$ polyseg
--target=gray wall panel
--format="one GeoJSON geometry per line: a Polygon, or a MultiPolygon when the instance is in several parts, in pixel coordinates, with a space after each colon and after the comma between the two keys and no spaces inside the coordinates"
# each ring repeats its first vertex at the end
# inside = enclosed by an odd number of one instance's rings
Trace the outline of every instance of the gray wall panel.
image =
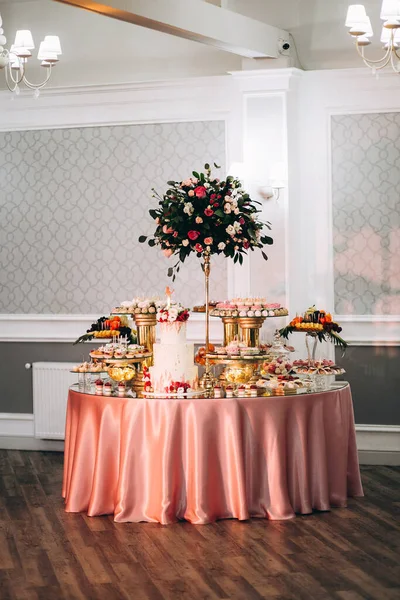
{"type": "Polygon", "coordinates": [[[337,349],[337,362],[346,369],[346,374],[341,378],[350,382],[352,390],[356,423],[363,424],[375,424],[400,425],[400,347],[355,346],[348,348],[344,357],[341,356],[341,352],[337,349]]]}

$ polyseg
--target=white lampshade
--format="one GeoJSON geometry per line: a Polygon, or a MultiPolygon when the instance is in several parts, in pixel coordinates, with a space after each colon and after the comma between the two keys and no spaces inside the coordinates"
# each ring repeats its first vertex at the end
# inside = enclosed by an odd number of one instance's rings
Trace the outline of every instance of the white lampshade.
{"type": "Polygon", "coordinates": [[[366,20],[367,17],[364,5],[350,5],[348,9],[345,25],[347,27],[354,27],[355,23],[360,23],[366,20]]]}
{"type": "Polygon", "coordinates": [[[367,17],[367,30],[364,35],[366,36],[364,37],[373,37],[373,31],[371,22],[369,17],[367,17]]]}
{"type": "Polygon", "coordinates": [[[287,179],[287,170],[285,162],[279,162],[271,165],[269,176],[269,182],[271,187],[280,189],[286,187],[287,179]]]}
{"type": "Polygon", "coordinates": [[[365,36],[369,27],[367,22],[361,22],[359,23],[355,23],[351,29],[349,31],[350,34],[356,37],[359,36],[365,36]]]}
{"type": "Polygon", "coordinates": [[[32,36],[30,30],[18,30],[16,33],[15,41],[14,43],[15,47],[24,49],[31,50],[35,48],[32,36]]]}
{"type": "Polygon", "coordinates": [[[57,36],[47,35],[49,36],[45,36],[44,41],[46,45],[46,49],[50,52],[54,53],[61,56],[62,52],[59,37],[57,36]]]}
{"type": "Polygon", "coordinates": [[[383,0],[382,5],[380,18],[383,20],[387,20],[400,18],[400,0],[383,0]]]}
{"type": "MultiPolygon", "coordinates": [[[[382,30],[380,41],[387,46],[390,42],[391,38],[392,30],[385,27],[383,27],[382,30]]],[[[394,42],[397,47],[400,43],[400,29],[396,29],[394,33],[394,42]]]]}
{"type": "Polygon", "coordinates": [[[53,63],[58,62],[58,57],[56,53],[54,52],[49,51],[47,45],[46,41],[42,41],[40,45],[38,54],[37,56],[38,60],[53,63]]]}

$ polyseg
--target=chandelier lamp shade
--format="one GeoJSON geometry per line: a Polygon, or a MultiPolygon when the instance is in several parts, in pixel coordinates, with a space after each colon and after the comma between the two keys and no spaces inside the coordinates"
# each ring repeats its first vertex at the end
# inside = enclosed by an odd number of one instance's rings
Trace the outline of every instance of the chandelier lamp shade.
{"type": "Polygon", "coordinates": [[[384,53],[382,57],[375,60],[370,59],[365,56],[365,47],[371,44],[370,38],[374,37],[370,19],[367,14],[364,5],[358,4],[349,6],[346,19],[345,26],[349,29],[349,33],[355,40],[356,49],[366,66],[370,67],[374,74],[390,64],[392,68],[396,73],[400,73],[400,0],[383,0],[380,15],[383,25],[380,40],[383,46],[384,53]]]}
{"type": "Polygon", "coordinates": [[[26,74],[28,62],[32,57],[32,53],[35,49],[34,41],[30,30],[17,30],[14,43],[8,50],[5,46],[7,42],[2,25],[2,19],[0,14],[0,70],[4,70],[5,74],[6,85],[11,92],[19,93],[21,84],[35,91],[35,95],[39,96],[39,90],[45,86],[51,77],[52,69],[59,60],[59,57],[62,53],[60,41],[58,36],[50,35],[46,36],[40,44],[37,57],[42,67],[46,68],[46,74],[44,80],[39,83],[34,83],[28,80],[26,74]]]}

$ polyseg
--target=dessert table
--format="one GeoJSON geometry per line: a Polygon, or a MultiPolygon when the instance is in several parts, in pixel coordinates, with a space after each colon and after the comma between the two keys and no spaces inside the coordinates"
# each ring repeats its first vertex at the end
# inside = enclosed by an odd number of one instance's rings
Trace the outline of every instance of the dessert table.
{"type": "Polygon", "coordinates": [[[67,512],[85,512],[90,516],[113,514],[116,522],[145,521],[167,524],[184,519],[194,524],[205,524],[218,519],[260,517],[276,520],[291,519],[296,513],[308,514],[315,510],[325,511],[333,507],[345,507],[349,496],[363,496],[358,463],[351,392],[348,384],[328,392],[281,397],[199,399],[144,399],[97,396],[81,393],[73,389],[69,391],[66,427],[63,493],[67,512]]]}

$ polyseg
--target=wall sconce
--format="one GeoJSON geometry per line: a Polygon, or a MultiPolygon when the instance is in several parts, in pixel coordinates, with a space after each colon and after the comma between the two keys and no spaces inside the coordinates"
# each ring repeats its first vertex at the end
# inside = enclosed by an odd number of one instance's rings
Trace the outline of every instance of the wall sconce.
{"type": "Polygon", "coordinates": [[[286,164],[282,162],[272,164],[270,171],[269,184],[270,185],[260,188],[260,194],[264,200],[268,200],[274,198],[278,202],[280,196],[281,190],[287,186],[287,171],[286,164]]]}

